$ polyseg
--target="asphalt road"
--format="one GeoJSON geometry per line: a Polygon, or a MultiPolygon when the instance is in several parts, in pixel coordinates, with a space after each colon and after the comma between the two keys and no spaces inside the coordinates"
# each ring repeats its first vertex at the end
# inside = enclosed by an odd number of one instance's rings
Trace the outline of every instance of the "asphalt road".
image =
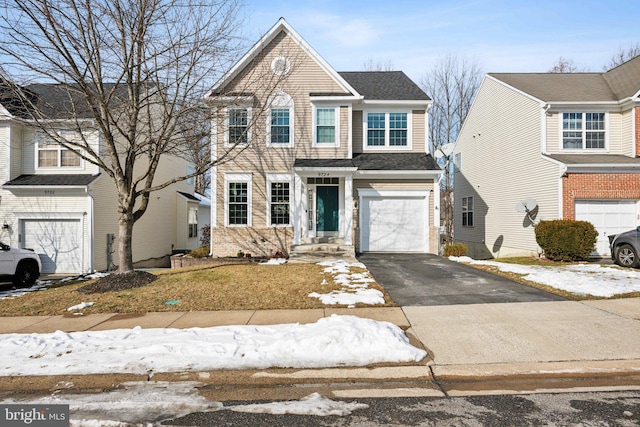
{"type": "MultiPolygon", "coordinates": [[[[417,398],[339,399],[332,399],[340,401],[354,401],[368,405],[368,409],[359,409],[346,416],[279,415],[235,412],[227,410],[208,413],[196,413],[164,422],[165,425],[180,426],[325,426],[443,426],[505,426],[514,427],[555,426],[559,427],[578,426],[640,426],[640,392],[636,391],[616,392],[565,393],[551,394],[475,396],[470,397],[417,398]]],[[[225,402],[225,407],[229,404],[240,405],[258,402],[225,402]]]]}
{"type": "Polygon", "coordinates": [[[384,287],[396,304],[400,306],[426,306],[495,303],[561,301],[565,298],[534,288],[529,287],[499,276],[431,254],[404,253],[365,253],[357,258],[365,264],[378,283],[384,287]]]}

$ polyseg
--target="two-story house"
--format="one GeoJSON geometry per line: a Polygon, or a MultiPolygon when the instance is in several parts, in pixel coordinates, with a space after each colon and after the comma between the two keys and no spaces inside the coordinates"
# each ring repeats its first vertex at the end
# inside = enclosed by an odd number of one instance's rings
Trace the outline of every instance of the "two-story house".
{"type": "MultiPolygon", "coordinates": [[[[113,268],[118,259],[118,227],[117,196],[114,182],[97,167],[53,141],[29,123],[27,111],[5,90],[0,97],[0,211],[0,241],[11,246],[34,249],[42,259],[43,273],[79,274],[113,268]]],[[[203,202],[194,196],[194,184],[184,181],[153,194],[148,212],[134,226],[133,254],[136,265],[153,265],[157,258],[162,259],[174,249],[193,249],[199,245],[198,211],[203,202]]],[[[76,111],[71,113],[64,103],[65,97],[58,85],[34,84],[24,88],[34,97],[36,102],[46,106],[59,124],[59,132],[66,133],[67,138],[81,137],[64,125],[69,120],[90,120],[89,112],[76,111]]],[[[157,175],[158,180],[188,175],[190,164],[184,160],[167,156],[161,162],[157,175]]],[[[88,126],[84,136],[96,152],[101,152],[101,140],[99,132],[88,126]]]]}
{"type": "Polygon", "coordinates": [[[439,182],[441,171],[427,151],[428,110],[432,100],[402,72],[336,72],[284,19],[280,19],[212,89],[205,100],[215,111],[212,127],[212,151],[214,158],[222,159],[212,170],[211,249],[213,255],[226,256],[241,252],[259,255],[288,254],[292,246],[328,242],[351,252],[382,251],[438,252],[439,182]]]}
{"type": "Polygon", "coordinates": [[[482,258],[538,253],[532,224],[542,219],[573,219],[591,221],[599,233],[595,254],[605,257],[610,255],[607,236],[631,229],[640,224],[640,56],[613,69],[600,73],[491,73],[485,76],[458,138],[454,152],[455,182],[455,240],[469,246],[471,257],[482,258]]]}

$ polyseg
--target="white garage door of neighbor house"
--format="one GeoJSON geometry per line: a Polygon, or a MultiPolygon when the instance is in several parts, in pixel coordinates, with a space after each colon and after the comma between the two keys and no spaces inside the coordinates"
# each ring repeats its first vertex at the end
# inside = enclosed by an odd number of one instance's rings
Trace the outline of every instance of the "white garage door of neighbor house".
{"type": "Polygon", "coordinates": [[[599,233],[596,248],[595,254],[608,257],[610,253],[608,236],[617,234],[635,228],[637,223],[638,207],[638,201],[632,200],[603,200],[597,201],[589,200],[575,201],[575,219],[582,220],[591,222],[599,233]]]}
{"type": "Polygon", "coordinates": [[[362,200],[361,251],[366,252],[425,252],[427,248],[427,224],[428,214],[426,197],[364,197],[362,200]]]}
{"type": "Polygon", "coordinates": [[[42,273],[82,273],[82,244],[80,220],[68,219],[70,220],[23,220],[23,247],[34,249],[42,260],[42,273]]]}

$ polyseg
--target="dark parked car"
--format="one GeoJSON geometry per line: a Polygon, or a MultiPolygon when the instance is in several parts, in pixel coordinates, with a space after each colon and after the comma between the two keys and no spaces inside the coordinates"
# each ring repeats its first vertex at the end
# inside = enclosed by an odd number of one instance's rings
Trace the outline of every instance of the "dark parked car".
{"type": "Polygon", "coordinates": [[[627,267],[636,267],[640,266],[640,261],[639,257],[640,251],[640,225],[635,229],[615,235],[609,237],[611,253],[611,257],[617,265],[627,267]]]}

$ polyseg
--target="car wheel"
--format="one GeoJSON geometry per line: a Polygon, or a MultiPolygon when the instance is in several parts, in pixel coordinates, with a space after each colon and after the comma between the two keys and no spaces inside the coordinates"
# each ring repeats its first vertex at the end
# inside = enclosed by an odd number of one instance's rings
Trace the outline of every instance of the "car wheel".
{"type": "Polygon", "coordinates": [[[638,267],[639,263],[638,254],[632,246],[628,244],[623,244],[616,249],[615,256],[615,260],[618,265],[625,267],[638,267]]]}
{"type": "Polygon", "coordinates": [[[22,287],[29,287],[34,285],[38,277],[38,268],[34,263],[28,262],[24,263],[23,261],[17,268],[14,278],[13,282],[15,286],[22,287]]]}

